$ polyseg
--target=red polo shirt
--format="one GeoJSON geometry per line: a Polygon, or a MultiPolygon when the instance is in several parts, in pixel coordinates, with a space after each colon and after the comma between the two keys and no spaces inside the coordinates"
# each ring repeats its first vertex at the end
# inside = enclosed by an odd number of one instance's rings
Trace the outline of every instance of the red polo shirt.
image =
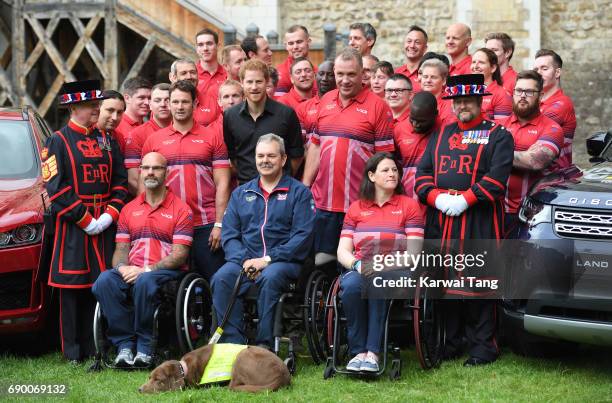
{"type": "MultiPolygon", "coordinates": [[[[146,202],[144,192],[123,207],[119,217],[116,239],[116,243],[130,243],[130,248],[128,260],[129,265],[141,267],[155,264],[171,253],[173,244],[180,244],[190,246],[192,242],[193,232],[192,212],[190,208],[170,191],[168,190],[162,203],[155,208],[146,202]]],[[[186,271],[189,267],[185,264],[180,269],[186,271]]]]}
{"type": "Polygon", "coordinates": [[[128,135],[126,141],[124,157],[124,161],[126,169],[137,168],[140,166],[142,155],[142,148],[147,138],[155,132],[161,129],[157,124],[154,119],[150,119],[150,120],[132,130],[128,135]]]}
{"type": "MultiPolygon", "coordinates": [[[[513,137],[515,146],[515,151],[526,151],[531,146],[536,143],[540,143],[550,149],[557,156],[563,145],[563,133],[561,127],[551,119],[542,114],[538,115],[535,119],[523,125],[514,114],[507,118],[503,124],[511,133],[513,137]]],[[[506,211],[510,213],[517,213],[522,200],[526,195],[532,184],[543,176],[542,172],[524,170],[513,168],[508,181],[506,197],[506,211]]]]}
{"type": "Polygon", "coordinates": [[[505,89],[494,81],[492,81],[490,85],[487,86],[487,91],[493,95],[482,97],[482,101],[481,112],[484,119],[495,120],[505,119],[512,114],[512,99],[505,89]]]}
{"type": "Polygon", "coordinates": [[[210,94],[216,99],[218,95],[218,88],[223,82],[227,80],[227,73],[221,64],[219,64],[215,72],[211,74],[203,69],[201,65],[201,61],[198,61],[196,64],[198,75],[198,88],[197,86],[198,93],[204,94],[210,94]]]}
{"type": "Polygon", "coordinates": [[[313,196],[317,208],[327,211],[338,212],[346,212],[352,202],[358,198],[359,188],[366,161],[375,153],[381,151],[394,152],[392,114],[387,104],[365,87],[349,103],[345,108],[341,105],[338,89],[326,93],[321,99],[316,128],[310,139],[315,144],[320,144],[320,166],[312,187],[313,196]]]}
{"type": "Polygon", "coordinates": [[[452,107],[452,99],[442,99],[444,92],[438,97],[437,96],[438,116],[447,124],[457,121],[457,119],[452,107]]]}
{"type": "MultiPolygon", "coordinates": [[[[287,94],[293,88],[293,84],[291,83],[290,70],[291,65],[294,60],[290,55],[282,63],[276,66],[279,76],[279,80],[277,86],[276,86],[274,95],[276,100],[281,96],[287,94]]],[[[313,88],[313,95],[317,95],[318,89],[315,78],[313,88]]],[[[316,66],[313,65],[313,69],[315,74],[316,74],[318,70],[316,66]]]]}
{"type": "Polygon", "coordinates": [[[299,104],[295,110],[301,125],[303,142],[306,148],[309,145],[312,134],[315,130],[317,122],[320,99],[318,95],[299,104]]]}
{"type": "Polygon", "coordinates": [[[418,68],[411,72],[406,65],[403,65],[395,69],[395,73],[402,74],[408,78],[409,78],[412,84],[413,92],[414,93],[421,91],[420,82],[419,84],[418,77],[418,68]]]}
{"type": "Polygon", "coordinates": [[[517,74],[517,72],[511,67],[513,66],[509,66],[508,70],[502,75],[503,88],[508,92],[508,94],[512,95],[515,85],[517,74]]]}
{"type": "MultiPolygon", "coordinates": [[[[222,111],[217,101],[218,99],[218,95],[212,96],[213,95],[200,98],[198,98],[194,106],[193,115],[194,120],[200,125],[207,126],[214,122],[218,118],[222,111]]],[[[218,92],[218,86],[216,91],[218,92]]]]}
{"type": "Polygon", "coordinates": [[[418,237],[424,237],[424,223],[420,208],[416,201],[404,195],[394,195],[381,206],[372,201],[357,200],[351,204],[345,217],[341,237],[353,239],[354,254],[357,259],[372,258],[373,254],[386,254],[396,251],[405,251],[407,246],[407,237],[411,236],[418,237]]]}
{"type": "Polygon", "coordinates": [[[471,55],[468,55],[462,59],[459,63],[455,64],[451,64],[449,67],[449,76],[453,76],[467,74],[472,74],[471,69],[472,58],[471,55]]]}
{"type": "Polygon", "coordinates": [[[133,120],[125,113],[124,113],[120,122],[113,132],[116,139],[120,147],[122,154],[125,154],[126,142],[128,136],[130,132],[142,124],[142,122],[138,122],[133,120]]]}
{"type": "Polygon", "coordinates": [[[172,123],[171,125],[156,132],[145,141],[142,151],[143,155],[152,151],[160,152],[167,159],[169,171],[166,183],[173,192],[188,204],[194,214],[194,227],[201,226],[215,222],[215,185],[213,177],[213,169],[230,168],[226,146],[213,129],[195,124],[189,132],[184,135],[175,129],[172,123]]]}
{"type": "Polygon", "coordinates": [[[276,101],[288,106],[296,110],[297,110],[298,105],[306,101],[311,98],[302,98],[293,86],[289,91],[289,92],[277,98],[276,101]]]}
{"type": "Polygon", "coordinates": [[[399,152],[400,157],[403,170],[402,182],[406,195],[418,201],[418,196],[414,191],[415,179],[416,171],[432,133],[437,132],[443,125],[442,119],[438,117],[434,126],[429,134],[416,133],[409,119],[410,111],[408,108],[398,119],[394,119],[394,139],[396,148],[399,152]]]}
{"type": "Polygon", "coordinates": [[[547,99],[541,102],[540,107],[540,111],[545,115],[553,120],[560,125],[563,131],[564,139],[563,145],[558,160],[554,162],[555,167],[562,168],[569,167],[572,163],[572,144],[574,135],[576,128],[576,117],[573,103],[570,98],[563,93],[562,89],[558,89],[554,94],[547,99]]]}

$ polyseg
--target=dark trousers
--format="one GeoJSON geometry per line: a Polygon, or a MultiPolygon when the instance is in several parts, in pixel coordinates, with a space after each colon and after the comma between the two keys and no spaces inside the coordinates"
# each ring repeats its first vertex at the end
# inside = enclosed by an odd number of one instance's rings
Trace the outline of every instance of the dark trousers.
{"type": "Polygon", "coordinates": [[[340,282],[340,297],[342,301],[343,310],[346,316],[348,331],[347,335],[350,354],[355,355],[369,351],[379,354],[382,349],[382,340],[384,335],[387,305],[388,301],[381,299],[368,299],[362,298],[361,288],[362,284],[361,275],[355,271],[347,271],[342,276],[340,282]]]}
{"type": "Polygon", "coordinates": [[[336,254],[342,229],[345,213],[324,211],[325,210],[317,210],[315,218],[314,229],[314,253],[324,252],[322,253],[336,254]]]}
{"type": "Polygon", "coordinates": [[[475,299],[467,300],[451,300],[445,301],[444,309],[446,328],[446,343],[445,347],[447,355],[461,355],[463,348],[463,335],[464,333],[468,343],[467,348],[469,356],[488,361],[494,361],[497,357],[499,353],[495,336],[496,328],[495,308],[496,308],[495,300],[475,299]]]}
{"type": "Polygon", "coordinates": [[[108,270],[102,273],[94,284],[92,291],[101,306],[102,312],[108,323],[108,336],[110,340],[118,349],[127,348],[150,355],[152,354],[151,347],[151,341],[153,334],[153,321],[154,313],[159,305],[159,287],[164,283],[180,276],[183,272],[176,270],[166,270],[162,269],[140,274],[133,285],[127,284],[117,270],[108,270]]]}
{"type": "Polygon", "coordinates": [[[214,224],[210,224],[194,228],[194,235],[191,249],[196,269],[209,283],[212,277],[225,262],[224,252],[220,246],[215,252],[211,251],[208,241],[214,224]]]}
{"type": "MultiPolygon", "coordinates": [[[[302,265],[296,263],[278,262],[269,264],[253,282],[244,275],[238,294],[238,299],[234,304],[220,341],[227,343],[245,344],[243,304],[241,297],[246,293],[253,284],[257,284],[259,291],[257,302],[257,310],[259,318],[257,334],[255,344],[264,344],[272,348],[273,342],[273,334],[274,314],[277,303],[281,295],[287,288],[291,281],[297,279],[302,265]]],[[[213,296],[213,305],[220,323],[228,306],[234,285],[242,267],[236,263],[228,262],[212,277],[211,285],[213,296]]]]}
{"type": "Polygon", "coordinates": [[[85,289],[71,289],[59,288],[60,304],[60,330],[62,350],[64,357],[69,360],[82,360],[95,354],[95,349],[93,341],[93,321],[95,306],[95,300],[89,288],[85,289]]]}

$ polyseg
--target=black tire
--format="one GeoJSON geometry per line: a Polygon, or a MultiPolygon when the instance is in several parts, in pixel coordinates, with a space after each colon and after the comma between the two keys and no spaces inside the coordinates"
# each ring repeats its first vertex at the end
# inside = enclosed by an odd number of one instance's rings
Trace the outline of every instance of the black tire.
{"type": "Polygon", "coordinates": [[[414,333],[416,349],[420,364],[423,369],[428,369],[437,368],[442,361],[444,348],[444,319],[440,305],[440,301],[432,299],[427,288],[418,288],[414,298],[413,321],[414,333]]]}
{"type": "Polygon", "coordinates": [[[325,321],[326,311],[326,302],[331,280],[322,271],[316,270],[309,277],[304,298],[304,306],[303,311],[304,325],[309,351],[313,360],[316,365],[323,363],[326,359],[328,354],[326,347],[326,325],[325,321]]]}
{"type": "Polygon", "coordinates": [[[179,345],[182,355],[208,343],[209,338],[212,334],[216,320],[212,302],[212,294],[208,282],[198,274],[194,273],[188,273],[182,280],[177,293],[176,314],[176,327],[179,345]]]}
{"type": "Polygon", "coordinates": [[[327,380],[335,375],[335,371],[333,367],[333,362],[331,357],[330,356],[327,360],[327,364],[324,370],[323,375],[323,379],[327,380]]]}
{"type": "Polygon", "coordinates": [[[401,360],[395,358],[392,362],[391,368],[389,373],[389,377],[391,381],[395,381],[401,378],[401,374],[402,366],[401,360]]]}
{"type": "Polygon", "coordinates": [[[295,374],[297,369],[296,358],[295,354],[291,353],[284,361],[284,362],[288,369],[290,374],[293,375],[295,374]]]}

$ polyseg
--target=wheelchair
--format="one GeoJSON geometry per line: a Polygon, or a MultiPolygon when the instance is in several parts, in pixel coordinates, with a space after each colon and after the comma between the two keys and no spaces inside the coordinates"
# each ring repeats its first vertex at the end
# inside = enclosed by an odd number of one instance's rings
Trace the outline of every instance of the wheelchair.
{"type": "MultiPolygon", "coordinates": [[[[153,336],[151,346],[153,351],[151,368],[172,357],[181,356],[208,343],[216,322],[215,312],[212,308],[212,295],[209,284],[202,276],[197,273],[191,271],[186,273],[181,277],[165,282],[159,289],[160,303],[154,314],[153,336]]],[[[96,351],[95,360],[89,371],[100,371],[103,367],[122,369],[146,369],[139,367],[118,368],[114,364],[116,349],[108,339],[107,335],[108,325],[98,302],[95,309],[93,325],[94,343],[96,351]]]]}
{"type": "Polygon", "coordinates": [[[414,343],[419,363],[423,369],[437,368],[442,360],[444,348],[444,320],[440,302],[432,297],[430,290],[426,288],[417,287],[414,295],[411,299],[399,300],[389,300],[385,322],[382,351],[382,364],[377,373],[369,373],[348,371],[342,367],[349,359],[346,319],[343,314],[341,301],[339,296],[340,282],[340,276],[336,276],[327,295],[324,317],[327,330],[324,336],[324,349],[327,353],[326,364],[323,374],[324,379],[329,379],[337,373],[362,376],[380,376],[385,372],[391,355],[391,367],[389,371],[389,379],[394,380],[401,378],[402,363],[400,355],[400,347],[404,347],[414,343]],[[394,329],[401,337],[394,342],[390,341],[390,335],[394,329]],[[406,338],[406,334],[410,334],[412,338],[406,338]]]}

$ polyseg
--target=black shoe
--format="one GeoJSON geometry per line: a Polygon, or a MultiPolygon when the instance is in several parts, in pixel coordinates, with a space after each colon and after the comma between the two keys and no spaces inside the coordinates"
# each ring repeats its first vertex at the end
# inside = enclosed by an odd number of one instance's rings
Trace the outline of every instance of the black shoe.
{"type": "Polygon", "coordinates": [[[492,363],[492,361],[490,361],[482,359],[475,357],[469,357],[463,364],[464,367],[469,367],[485,365],[492,363]]]}

